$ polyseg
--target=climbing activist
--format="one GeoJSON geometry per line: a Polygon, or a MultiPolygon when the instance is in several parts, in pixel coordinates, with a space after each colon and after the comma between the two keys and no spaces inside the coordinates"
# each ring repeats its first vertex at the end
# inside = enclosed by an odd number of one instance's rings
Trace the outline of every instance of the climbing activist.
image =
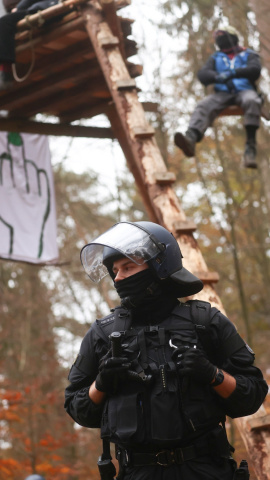
{"type": "Polygon", "coordinates": [[[246,133],[246,143],[243,158],[243,165],[248,168],[257,168],[256,155],[256,132],[259,127],[262,102],[261,96],[257,92],[255,84],[261,73],[261,64],[259,55],[251,49],[239,46],[239,34],[233,26],[223,26],[214,32],[214,41],[218,49],[207,61],[198,73],[198,78],[205,87],[214,83],[214,92],[198,103],[191,117],[186,133],[176,132],[174,138],[175,145],[184,151],[186,156],[190,157],[194,156],[196,143],[201,141],[206,130],[223,110],[232,105],[236,105],[242,108],[244,113],[244,125],[246,133]]]}
{"type": "Polygon", "coordinates": [[[202,290],[203,282],[182,266],[182,255],[177,241],[170,232],[158,224],[143,221],[118,223],[83,248],[81,252],[81,261],[86,272],[94,282],[98,282],[106,273],[110,274],[121,302],[107,317],[95,321],[83,339],[79,353],[69,373],[69,383],[65,392],[65,410],[81,426],[101,429],[104,449],[98,463],[102,479],[114,478],[115,471],[110,455],[110,442],[115,445],[119,468],[118,478],[142,480],[158,479],[169,480],[233,480],[236,467],[231,447],[227,439],[225,427],[226,414],[232,418],[252,414],[260,407],[268,391],[267,385],[260,370],[254,364],[254,353],[237,332],[233,324],[219,311],[207,302],[192,300],[182,303],[177,299],[191,296],[202,290]]]}
{"type": "Polygon", "coordinates": [[[12,9],[13,3],[10,1],[5,0],[5,8],[10,12],[0,18],[0,90],[6,90],[12,87],[14,80],[12,70],[12,66],[15,62],[15,36],[18,22],[26,16],[31,15],[39,11],[44,10],[58,3],[58,0],[20,0],[12,9]]]}

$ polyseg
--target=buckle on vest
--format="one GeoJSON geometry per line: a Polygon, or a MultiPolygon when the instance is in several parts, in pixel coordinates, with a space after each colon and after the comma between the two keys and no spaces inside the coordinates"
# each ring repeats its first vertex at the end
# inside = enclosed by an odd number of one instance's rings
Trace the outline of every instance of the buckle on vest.
{"type": "Polygon", "coordinates": [[[174,463],[175,463],[174,453],[175,453],[174,451],[164,450],[160,452],[159,452],[156,454],[157,462],[158,465],[165,466],[165,467],[173,464],[174,463]]]}

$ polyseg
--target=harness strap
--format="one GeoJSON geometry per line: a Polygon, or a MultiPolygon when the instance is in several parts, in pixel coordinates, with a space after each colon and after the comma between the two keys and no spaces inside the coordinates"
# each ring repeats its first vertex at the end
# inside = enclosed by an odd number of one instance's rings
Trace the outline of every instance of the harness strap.
{"type": "Polygon", "coordinates": [[[140,330],[138,334],[138,344],[140,348],[140,362],[143,369],[147,368],[148,364],[147,359],[147,353],[145,339],[144,331],[142,330],[140,330]]]}

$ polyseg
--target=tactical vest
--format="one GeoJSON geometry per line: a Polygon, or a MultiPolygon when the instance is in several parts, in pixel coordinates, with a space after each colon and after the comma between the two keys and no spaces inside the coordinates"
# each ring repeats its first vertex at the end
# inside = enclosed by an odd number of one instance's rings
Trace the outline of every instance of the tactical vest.
{"type": "Polygon", "coordinates": [[[215,365],[220,367],[223,360],[235,351],[242,347],[245,343],[238,334],[233,336],[231,343],[223,348],[210,342],[209,328],[210,322],[210,309],[212,316],[219,311],[206,302],[193,300],[176,306],[169,316],[157,325],[143,326],[136,327],[132,326],[129,316],[129,311],[119,307],[109,316],[96,322],[95,327],[99,335],[107,342],[110,334],[115,331],[121,331],[122,354],[130,360],[132,369],[136,374],[134,380],[130,379],[120,386],[116,394],[109,396],[106,401],[103,412],[101,426],[101,437],[117,444],[126,445],[148,443],[166,446],[170,444],[183,442],[187,435],[212,428],[225,420],[224,412],[216,394],[210,386],[199,384],[185,377],[181,379],[178,374],[172,355],[176,347],[184,345],[190,348],[201,348],[215,365]]]}

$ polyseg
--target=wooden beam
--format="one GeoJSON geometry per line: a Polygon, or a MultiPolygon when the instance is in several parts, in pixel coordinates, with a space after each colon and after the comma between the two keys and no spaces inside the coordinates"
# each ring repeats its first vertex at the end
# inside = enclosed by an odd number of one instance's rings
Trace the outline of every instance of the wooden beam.
{"type": "Polygon", "coordinates": [[[131,0],[116,0],[117,9],[119,9],[129,6],[131,4],[131,0]]]}
{"type": "Polygon", "coordinates": [[[36,35],[32,40],[28,40],[29,38],[29,31],[27,30],[20,33],[20,32],[16,34],[15,39],[17,43],[24,42],[19,44],[17,48],[19,52],[26,49],[30,49],[32,45],[36,46],[40,44],[44,44],[49,43],[73,31],[78,28],[82,28],[83,24],[81,15],[79,17],[67,23],[61,25],[56,29],[46,29],[46,31],[39,30],[36,35]]]}
{"type": "Polygon", "coordinates": [[[155,172],[155,176],[156,182],[160,185],[166,185],[174,183],[176,181],[176,177],[174,173],[172,172],[166,171],[164,172],[155,172]]]}
{"type": "Polygon", "coordinates": [[[86,126],[51,123],[45,123],[32,121],[21,118],[0,118],[0,131],[7,131],[28,133],[32,133],[44,135],[61,136],[79,137],[92,138],[108,138],[112,139],[115,138],[111,128],[106,128],[86,126]]]}
{"type": "Polygon", "coordinates": [[[148,112],[152,112],[157,113],[159,108],[159,104],[156,102],[142,102],[142,105],[145,111],[148,112]]]}
{"type": "MultiPolygon", "coordinates": [[[[77,60],[78,62],[78,52],[80,52],[80,60],[82,64],[85,60],[84,57],[87,56],[87,61],[89,61],[89,67],[91,64],[90,62],[95,60],[95,55],[92,49],[90,44],[89,39],[85,38],[87,39],[81,41],[75,42],[71,45],[67,47],[57,51],[52,52],[49,48],[44,55],[44,50],[46,49],[46,45],[43,46],[43,50],[42,55],[36,54],[36,58],[34,68],[30,78],[28,80],[30,84],[33,78],[44,76],[49,76],[51,71],[57,68],[59,72],[59,67],[66,68],[63,58],[65,58],[67,65],[77,60]]],[[[26,51],[19,52],[17,46],[16,51],[16,64],[24,63],[23,58],[25,57],[26,51]]],[[[29,52],[28,57],[27,63],[29,63],[29,52]]]]}
{"type": "Polygon", "coordinates": [[[98,115],[103,114],[107,115],[108,105],[108,100],[104,101],[99,101],[94,105],[89,105],[85,104],[85,106],[79,105],[74,108],[70,107],[65,113],[59,116],[61,122],[65,123],[69,123],[76,120],[85,119],[89,119],[93,117],[98,115]]]}
{"type": "Polygon", "coordinates": [[[254,471],[255,477],[258,480],[270,480],[270,466],[269,443],[269,429],[265,428],[257,428],[251,429],[249,424],[256,420],[268,416],[263,405],[262,405],[258,411],[251,416],[242,417],[234,420],[238,428],[247,451],[251,460],[254,471]]]}
{"type": "Polygon", "coordinates": [[[38,101],[45,97],[48,97],[51,93],[55,93],[57,89],[61,90],[66,84],[73,82],[75,87],[80,83],[96,78],[98,83],[103,81],[100,70],[97,66],[95,69],[87,69],[84,64],[82,65],[78,65],[75,70],[73,66],[58,73],[52,74],[49,78],[45,78],[38,82],[32,83],[29,84],[22,89],[13,92],[2,99],[0,98],[0,103],[2,108],[8,110],[17,110],[19,103],[20,109],[25,105],[38,101]]]}
{"type": "Polygon", "coordinates": [[[113,35],[119,39],[119,47],[123,57],[125,57],[125,53],[124,40],[123,32],[121,26],[121,22],[117,14],[117,10],[116,3],[114,0],[100,0],[103,10],[105,14],[105,17],[111,30],[113,35]]]}
{"type": "Polygon", "coordinates": [[[250,418],[247,423],[248,427],[249,425],[250,430],[251,430],[270,429],[270,414],[260,417],[250,418]]]}
{"type": "MultiPolygon", "coordinates": [[[[84,107],[80,106],[82,105],[76,106],[73,110],[71,106],[70,109],[60,116],[60,120],[64,123],[69,123],[76,120],[83,119],[88,119],[93,117],[97,115],[104,114],[108,116],[108,112],[110,100],[106,100],[104,101],[100,101],[94,105],[87,105],[86,103],[84,107]]],[[[146,112],[157,112],[157,104],[152,102],[142,102],[142,106],[146,112]]]]}
{"type": "Polygon", "coordinates": [[[219,280],[219,275],[217,272],[205,271],[193,271],[193,274],[199,278],[204,284],[208,283],[212,284],[213,283],[217,283],[219,280]]]}
{"type": "MultiPolygon", "coordinates": [[[[240,116],[244,115],[244,112],[242,108],[236,105],[232,105],[223,110],[219,115],[219,117],[228,116],[240,116]]],[[[261,117],[265,118],[266,120],[270,120],[270,113],[267,109],[262,106],[261,111],[261,117]]]]}
{"type": "Polygon", "coordinates": [[[184,221],[176,221],[174,224],[174,228],[177,233],[192,232],[196,231],[197,228],[195,222],[194,224],[193,220],[186,220],[184,221]]]}
{"type": "Polygon", "coordinates": [[[33,27],[38,27],[47,20],[58,16],[63,15],[69,12],[78,6],[84,4],[88,0],[63,0],[62,2],[52,6],[46,9],[33,14],[29,15],[25,18],[19,21],[17,25],[17,31],[24,30],[28,30],[32,27],[28,26],[30,25],[33,27]]]}
{"type": "Polygon", "coordinates": [[[98,97],[102,101],[106,100],[109,101],[111,97],[103,78],[101,76],[99,81],[96,80],[95,84],[90,84],[88,79],[83,83],[75,85],[72,88],[66,89],[59,88],[56,92],[52,87],[52,93],[42,98],[37,92],[36,96],[32,102],[28,103],[24,106],[19,105],[10,111],[10,115],[14,117],[25,117],[25,111],[27,107],[27,116],[29,118],[41,112],[57,116],[67,110],[73,105],[85,105],[93,99],[95,102],[98,97]],[[91,86],[89,89],[89,83],[91,86]]]}

